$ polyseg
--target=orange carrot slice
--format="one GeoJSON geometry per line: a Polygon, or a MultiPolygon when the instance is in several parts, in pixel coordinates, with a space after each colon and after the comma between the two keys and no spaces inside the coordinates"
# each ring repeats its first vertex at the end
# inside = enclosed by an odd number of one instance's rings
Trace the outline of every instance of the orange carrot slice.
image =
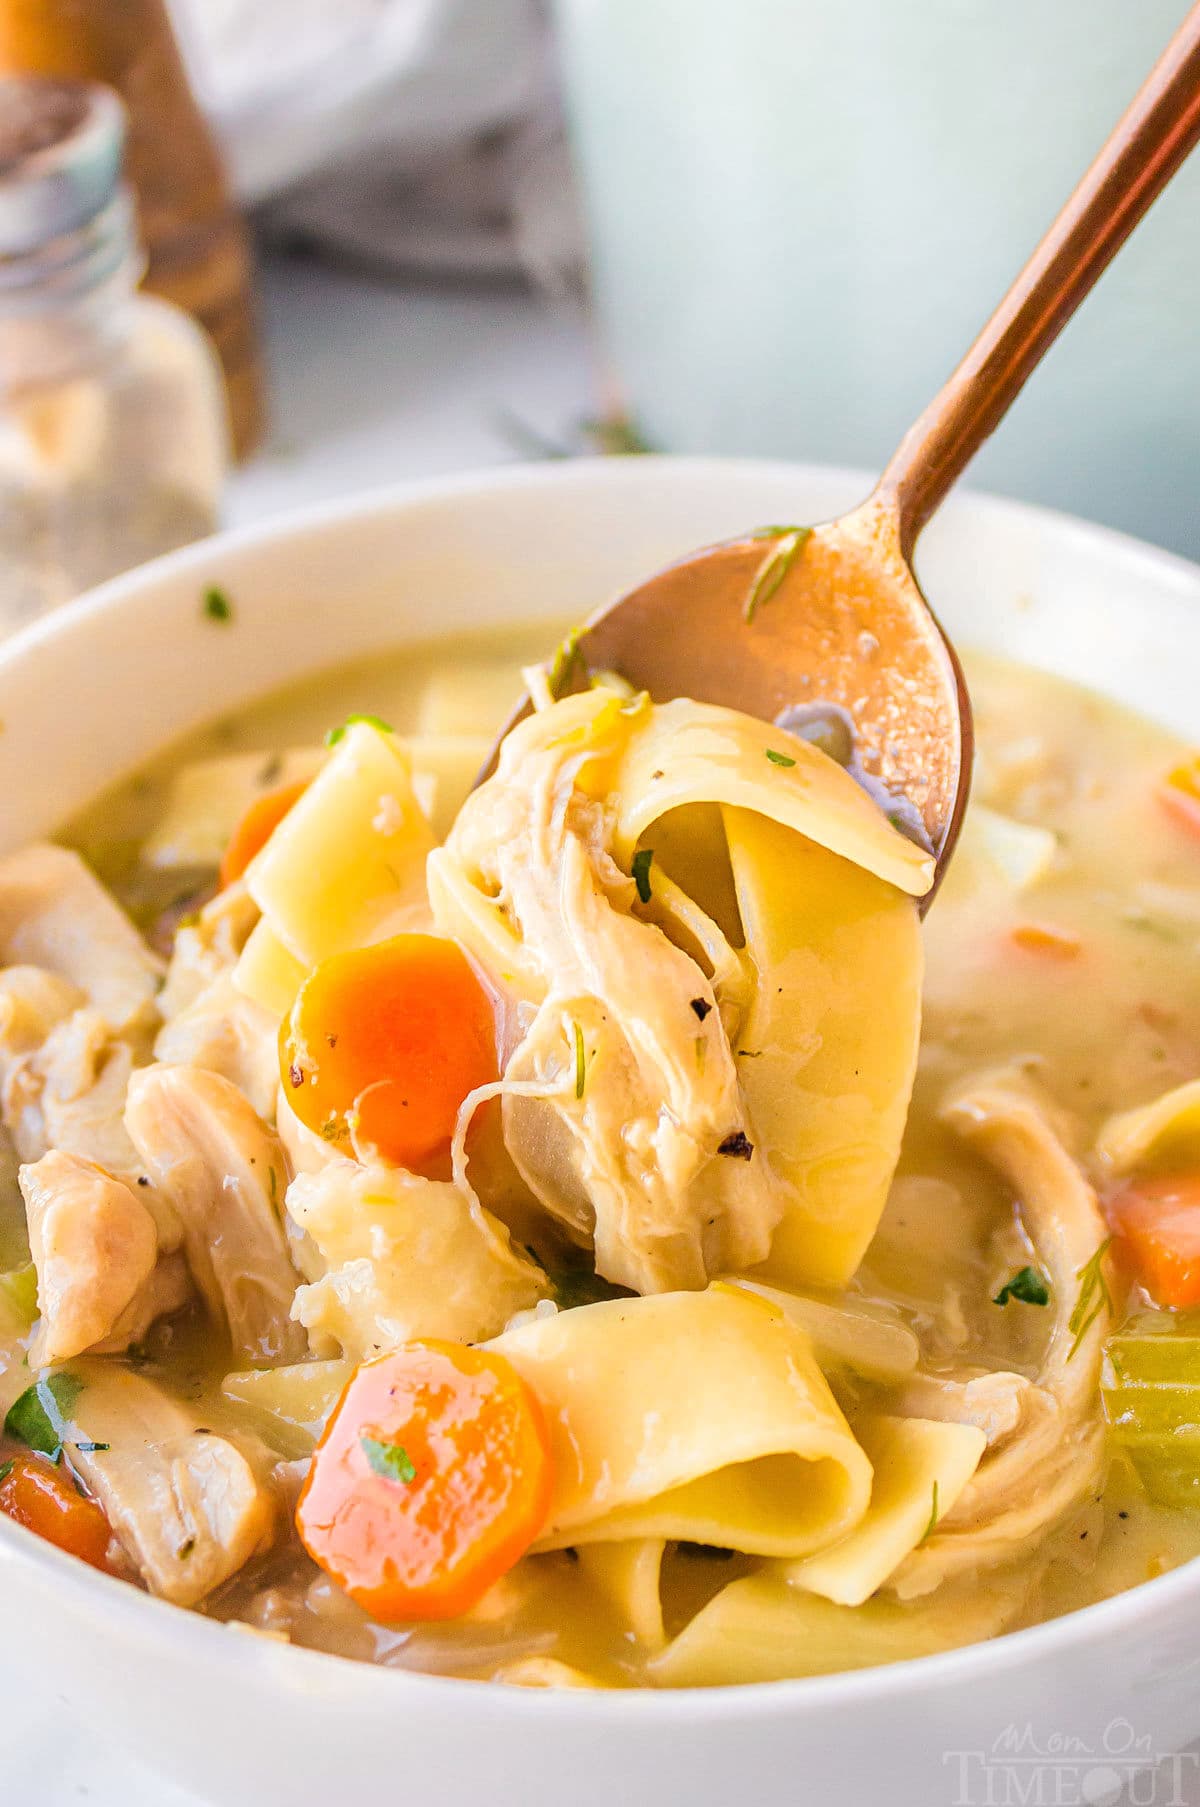
{"type": "Polygon", "coordinates": [[[18,1454],[0,1463],[0,1511],[59,1548],[106,1572],[113,1572],[108,1555],[111,1533],[108,1521],[98,1505],[79,1492],[68,1473],[42,1456],[18,1454]]]}
{"type": "Polygon", "coordinates": [[[1011,933],[1012,942],[1024,951],[1056,961],[1065,962],[1077,958],[1082,950],[1082,944],[1076,936],[1050,925],[1031,922],[1016,926],[1011,933]]]}
{"type": "Polygon", "coordinates": [[[1107,1204],[1108,1219],[1118,1239],[1118,1247],[1157,1304],[1176,1309],[1200,1304],[1200,1175],[1182,1174],[1137,1179],[1107,1204]]]}
{"type": "Polygon", "coordinates": [[[1172,768],[1158,786],[1157,793],[1158,799],[1172,819],[1181,827],[1195,835],[1200,835],[1200,754],[1193,754],[1172,768]]]}
{"type": "Polygon", "coordinates": [[[240,877],[309,785],[307,779],[280,786],[264,794],[251,803],[236,826],[220,863],[219,884],[223,890],[240,877]]]}
{"type": "Polygon", "coordinates": [[[462,1101],[470,1091],[498,1077],[495,1017],[490,997],[457,943],[431,935],[410,934],[325,960],[307,979],[282,1027],[280,1040],[282,1081],[291,1107],[308,1127],[333,1142],[352,1141],[356,1149],[370,1148],[397,1164],[417,1170],[446,1155],[462,1101]]]}
{"type": "Polygon", "coordinates": [[[469,1608],[524,1554],[539,1533],[548,1510],[552,1480],[546,1428],[536,1398],[504,1357],[484,1349],[430,1341],[410,1344],[362,1365],[354,1374],[319,1443],[295,1515],[300,1538],[314,1559],[365,1611],[384,1622],[455,1618],[469,1608]]]}

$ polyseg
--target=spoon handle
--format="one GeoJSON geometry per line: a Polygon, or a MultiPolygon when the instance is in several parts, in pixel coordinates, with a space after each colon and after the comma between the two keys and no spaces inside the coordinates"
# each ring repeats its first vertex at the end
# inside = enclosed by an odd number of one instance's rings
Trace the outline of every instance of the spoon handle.
{"type": "Polygon", "coordinates": [[[984,440],[994,431],[1038,363],[1131,232],[1200,139],[1200,5],[1197,1],[1039,246],[953,374],[904,437],[880,479],[875,498],[896,513],[902,554],[910,560],[917,537],[984,440]]]}

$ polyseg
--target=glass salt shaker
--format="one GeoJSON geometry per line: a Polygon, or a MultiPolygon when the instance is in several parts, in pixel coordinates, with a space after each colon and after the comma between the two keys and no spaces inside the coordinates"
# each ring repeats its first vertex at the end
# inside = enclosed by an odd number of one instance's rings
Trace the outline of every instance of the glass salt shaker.
{"type": "Polygon", "coordinates": [[[143,263],[131,198],[121,179],[126,117],[117,95],[103,87],[30,78],[0,79],[0,634],[7,633],[97,582],[213,531],[229,458],[225,392],[214,353],[202,330],[181,310],[137,291],[143,263]]]}

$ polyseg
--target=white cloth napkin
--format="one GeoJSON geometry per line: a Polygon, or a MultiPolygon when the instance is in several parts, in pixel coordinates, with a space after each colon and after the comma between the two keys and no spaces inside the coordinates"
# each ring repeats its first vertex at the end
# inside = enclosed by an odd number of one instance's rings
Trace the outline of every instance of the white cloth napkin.
{"type": "Polygon", "coordinates": [[[269,229],[309,235],[330,247],[379,264],[485,274],[525,271],[551,289],[574,285],[581,262],[581,239],[558,110],[543,0],[169,0],[195,85],[223,140],[236,193],[247,204],[263,208],[269,229]]]}

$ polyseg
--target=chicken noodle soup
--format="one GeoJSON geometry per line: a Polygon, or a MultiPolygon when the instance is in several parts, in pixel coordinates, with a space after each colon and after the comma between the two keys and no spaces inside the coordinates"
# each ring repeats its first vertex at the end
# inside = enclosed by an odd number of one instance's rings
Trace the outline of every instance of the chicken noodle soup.
{"type": "Polygon", "coordinates": [[[541,1686],[686,1686],[773,1679],[889,1662],[987,1638],[1109,1595],[1200,1553],[1200,964],[1200,764],[1161,731],[1064,682],[992,661],[970,664],[981,747],[975,797],[947,884],[923,930],[916,910],[933,865],[847,771],[853,749],[809,710],[773,726],[687,700],[655,707],[610,675],[560,697],[544,674],[489,783],[469,789],[539,636],[511,636],[334,673],[195,737],[97,806],[62,839],[0,862],[0,1089],[7,1145],[0,1208],[0,1508],[63,1548],[172,1602],[308,1646],[402,1667],[541,1686]]]}

